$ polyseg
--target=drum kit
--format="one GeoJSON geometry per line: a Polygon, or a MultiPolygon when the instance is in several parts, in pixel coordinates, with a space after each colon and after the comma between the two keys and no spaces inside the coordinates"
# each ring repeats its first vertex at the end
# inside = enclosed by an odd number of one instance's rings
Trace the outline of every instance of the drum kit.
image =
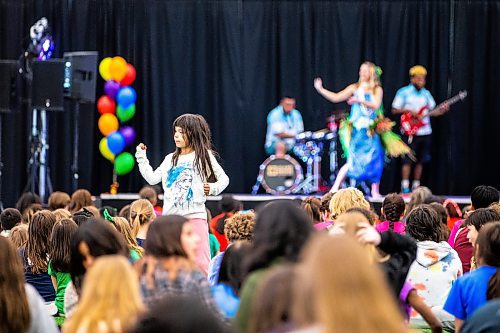
{"type": "Polygon", "coordinates": [[[305,179],[301,164],[295,159],[289,155],[278,156],[272,155],[268,158],[260,165],[256,183],[252,189],[252,194],[257,194],[261,185],[266,192],[274,195],[301,194],[310,195],[308,194],[319,192],[322,181],[321,172],[321,163],[324,144],[329,142],[330,166],[330,182],[334,180],[338,169],[337,158],[337,149],[336,144],[338,125],[336,121],[340,118],[334,116],[328,117],[328,128],[313,132],[309,131],[299,133],[295,138],[296,142],[291,151],[299,160],[305,164],[306,168],[305,179]]]}

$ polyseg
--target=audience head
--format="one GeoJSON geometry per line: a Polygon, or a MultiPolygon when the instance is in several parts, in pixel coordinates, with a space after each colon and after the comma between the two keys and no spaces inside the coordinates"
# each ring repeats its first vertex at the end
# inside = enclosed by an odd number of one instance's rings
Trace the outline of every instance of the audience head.
{"type": "Polygon", "coordinates": [[[158,202],[158,195],[154,187],[150,186],[144,186],[139,192],[139,198],[148,200],[153,206],[156,206],[158,202]]]}
{"type": "Polygon", "coordinates": [[[460,218],[462,217],[462,213],[457,203],[454,201],[450,199],[446,199],[443,203],[443,207],[446,209],[447,213],[450,218],[460,218]]]}
{"type": "Polygon", "coordinates": [[[225,196],[224,194],[219,202],[219,209],[224,213],[233,213],[242,209],[242,203],[234,198],[232,195],[229,195],[225,194],[225,196]]]}
{"type": "Polygon", "coordinates": [[[402,197],[395,193],[389,193],[384,199],[381,212],[383,217],[390,222],[395,222],[400,221],[405,212],[405,203],[402,197]]]}
{"type": "Polygon", "coordinates": [[[73,213],[74,213],[80,210],[84,207],[90,206],[94,206],[93,205],[91,194],[88,190],[84,189],[78,189],[72,194],[70,202],[68,206],[68,210],[73,213]]]}
{"type": "Polygon", "coordinates": [[[443,205],[437,202],[433,202],[429,205],[437,212],[440,223],[441,239],[443,241],[447,241],[449,237],[450,231],[447,226],[448,218],[447,212],[443,205]]]}
{"type": "Polygon", "coordinates": [[[410,198],[410,202],[408,203],[407,212],[409,212],[414,208],[422,204],[427,203],[432,196],[432,193],[430,189],[424,186],[419,186],[419,187],[415,189],[412,193],[410,198]]]}
{"type": "Polygon", "coordinates": [[[293,320],[299,326],[320,325],[324,332],[365,332],[369,333],[384,332],[404,332],[402,316],[383,274],[377,265],[371,264],[364,248],[352,238],[341,235],[332,236],[328,235],[317,235],[307,245],[301,257],[301,261],[297,268],[294,290],[296,294],[293,310],[293,320]]]}
{"type": "Polygon", "coordinates": [[[251,241],[253,237],[253,231],[255,224],[256,219],[254,211],[242,211],[236,213],[231,217],[227,219],[225,225],[224,230],[224,234],[226,238],[229,242],[234,242],[240,240],[244,240],[251,241]]]}
{"type": "Polygon", "coordinates": [[[499,191],[495,188],[491,186],[483,185],[479,185],[472,190],[471,196],[471,200],[472,206],[474,210],[481,208],[487,208],[491,203],[499,202],[500,198],[499,191]]]}
{"type": "Polygon", "coordinates": [[[0,219],[1,229],[4,230],[10,230],[22,222],[22,216],[20,212],[16,209],[14,208],[6,208],[0,215],[0,219]]]}
{"type": "Polygon", "coordinates": [[[123,236],[127,244],[128,248],[135,251],[141,256],[143,255],[144,251],[138,244],[136,239],[132,234],[128,220],[126,218],[117,216],[113,218],[113,222],[112,223],[120,234],[123,236]]]}
{"type": "Polygon", "coordinates": [[[64,192],[56,191],[51,194],[48,199],[48,203],[50,210],[55,211],[56,209],[60,209],[65,208],[67,207],[71,200],[70,196],[66,193],[64,192]]]}
{"type": "MultiPolygon", "coordinates": [[[[370,221],[366,213],[366,212],[370,212],[365,210],[365,212],[361,211],[352,209],[347,212],[338,216],[338,217],[334,225],[328,232],[332,235],[343,234],[354,239],[357,239],[357,235],[360,230],[367,224],[374,225],[370,221]]],[[[381,261],[381,256],[378,251],[376,247],[372,244],[364,244],[363,246],[365,249],[365,254],[371,263],[381,261]]]]}
{"type": "Polygon", "coordinates": [[[314,223],[318,223],[322,221],[321,214],[321,203],[320,199],[313,197],[307,197],[302,201],[301,206],[310,218],[311,222],[314,223]]]}
{"type": "Polygon", "coordinates": [[[77,212],[73,213],[72,219],[73,219],[78,226],[80,226],[85,223],[89,220],[95,218],[93,214],[88,210],[85,208],[83,208],[83,209],[77,212]]]}
{"type": "Polygon", "coordinates": [[[72,214],[66,209],[60,208],[53,211],[53,212],[56,218],[56,221],[59,221],[63,219],[70,219],[72,218],[72,214]]]}
{"type": "Polygon", "coordinates": [[[52,270],[55,272],[62,272],[67,273],[70,271],[71,249],[71,243],[73,235],[75,234],[78,228],[77,224],[72,219],[62,219],[54,225],[50,239],[51,251],[49,255],[51,262],[52,270]]]}
{"type": "Polygon", "coordinates": [[[102,206],[102,207],[98,209],[99,213],[99,217],[104,218],[102,219],[107,219],[112,217],[116,217],[118,214],[118,212],[116,208],[109,206],[102,206]],[[105,216],[106,212],[108,214],[105,216]]]}
{"type": "Polygon", "coordinates": [[[463,224],[468,230],[467,237],[472,245],[475,246],[476,241],[479,233],[482,227],[486,224],[491,222],[500,221],[500,217],[499,213],[494,210],[490,208],[480,208],[472,212],[466,219],[463,224]]]}
{"type": "Polygon", "coordinates": [[[20,224],[11,229],[11,232],[9,238],[16,248],[19,250],[25,247],[27,243],[28,237],[28,225],[26,224],[20,224]]]}
{"type": "Polygon", "coordinates": [[[238,295],[242,285],[243,281],[244,272],[242,263],[246,255],[248,255],[250,248],[251,248],[249,242],[245,241],[237,241],[231,245],[227,247],[222,260],[219,272],[218,281],[216,282],[226,284],[230,286],[235,294],[238,295]]]}
{"type": "Polygon", "coordinates": [[[25,212],[23,214],[22,212],[22,217],[23,223],[30,224],[31,221],[35,213],[42,210],[43,209],[41,204],[36,203],[31,205],[23,211],[25,212]]]}
{"type": "Polygon", "coordinates": [[[418,206],[411,210],[406,219],[407,233],[417,241],[429,241],[440,242],[442,238],[441,233],[440,219],[436,211],[429,205],[424,204],[419,206],[418,206]]]}
{"type": "Polygon", "coordinates": [[[136,237],[140,227],[152,221],[156,217],[153,206],[148,200],[144,199],[140,199],[135,201],[131,204],[130,211],[130,217],[132,233],[136,237]]]}
{"type": "Polygon", "coordinates": [[[77,231],[72,238],[71,249],[71,258],[70,271],[73,284],[78,292],[81,290],[82,282],[85,272],[93,265],[95,258],[105,255],[119,254],[128,257],[128,249],[122,235],[106,221],[100,219],[92,218],[78,227],[77,231]]]}
{"type": "Polygon", "coordinates": [[[150,226],[147,233],[147,240],[145,244],[145,248],[146,254],[158,258],[165,258],[177,256],[192,260],[194,262],[200,239],[194,232],[191,223],[184,217],[176,215],[158,216],[150,226]]]}
{"type": "Polygon", "coordinates": [[[330,211],[329,207],[330,201],[334,194],[335,193],[329,192],[325,194],[324,194],[321,199],[321,205],[320,209],[322,218],[322,221],[326,221],[330,219],[330,211]]]}
{"type": "Polygon", "coordinates": [[[378,217],[372,210],[360,207],[354,207],[349,209],[348,209],[346,213],[357,212],[362,214],[366,218],[370,225],[375,225],[375,223],[378,218],[378,217]]]}
{"type": "Polygon", "coordinates": [[[287,261],[293,262],[297,261],[299,253],[313,231],[313,228],[308,216],[298,205],[288,200],[274,201],[265,205],[257,211],[257,215],[254,231],[252,250],[247,259],[247,273],[260,268],[264,268],[270,265],[276,258],[281,258],[287,261]]]}
{"type": "Polygon", "coordinates": [[[295,279],[295,267],[291,263],[274,267],[268,272],[266,272],[256,291],[255,298],[252,305],[251,314],[249,322],[249,332],[288,332],[292,327],[291,317],[293,294],[293,283],[295,279]]]}
{"type": "Polygon", "coordinates": [[[40,206],[42,202],[40,198],[37,194],[30,192],[24,192],[18,200],[15,207],[22,214],[24,214],[25,210],[31,206],[33,204],[40,204],[40,206]]]}
{"type": "Polygon", "coordinates": [[[477,238],[475,249],[475,253],[476,261],[481,265],[486,265],[498,268],[497,269],[496,273],[491,277],[488,284],[487,295],[488,300],[496,298],[500,298],[500,222],[494,222],[492,223],[488,223],[482,227],[477,238]]]}
{"type": "Polygon", "coordinates": [[[217,333],[227,333],[231,330],[219,320],[198,298],[183,296],[168,296],[159,301],[152,306],[149,311],[140,317],[135,327],[132,331],[134,333],[148,333],[165,332],[188,333],[208,332],[217,333]]]}
{"type": "Polygon", "coordinates": [[[88,332],[98,332],[103,325],[108,328],[107,332],[128,332],[136,322],[136,318],[145,310],[140,296],[138,279],[131,265],[124,256],[113,255],[99,257],[87,273],[78,306],[74,313],[64,326],[64,332],[79,332],[83,329],[88,332]]]}
{"type": "Polygon", "coordinates": [[[31,321],[30,309],[26,292],[24,272],[23,266],[17,250],[11,242],[6,237],[0,237],[0,307],[1,311],[0,332],[28,332],[31,321]]]}
{"type": "Polygon", "coordinates": [[[359,207],[363,208],[370,209],[370,204],[366,200],[362,192],[355,188],[350,187],[348,188],[342,189],[336,192],[332,197],[329,205],[331,217],[335,219],[340,215],[344,213],[351,208],[355,207],[359,207]]]}
{"type": "Polygon", "coordinates": [[[28,239],[25,252],[25,256],[31,261],[31,269],[34,274],[46,273],[47,269],[48,261],[47,257],[51,250],[50,238],[51,236],[52,230],[56,222],[55,215],[48,210],[41,210],[33,215],[33,217],[28,229],[28,239]]]}
{"type": "Polygon", "coordinates": [[[118,215],[120,217],[126,218],[130,225],[130,211],[131,205],[129,204],[121,208],[118,215]]]}

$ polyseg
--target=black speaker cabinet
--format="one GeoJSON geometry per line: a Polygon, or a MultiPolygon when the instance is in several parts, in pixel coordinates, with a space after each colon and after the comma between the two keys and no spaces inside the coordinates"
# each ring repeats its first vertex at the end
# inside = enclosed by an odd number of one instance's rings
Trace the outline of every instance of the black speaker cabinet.
{"type": "Polygon", "coordinates": [[[43,109],[47,111],[63,111],[63,105],[64,61],[61,59],[51,59],[53,60],[41,61],[34,61],[32,65],[33,78],[32,85],[32,107],[38,109],[43,109]]]}
{"type": "Polygon", "coordinates": [[[80,51],[78,52],[65,52],[63,56],[65,64],[64,93],[65,97],[73,98],[81,102],[86,102],[91,103],[95,102],[96,86],[97,68],[98,52],[94,51],[80,51]]]}
{"type": "Polygon", "coordinates": [[[17,84],[18,68],[18,62],[14,60],[0,60],[0,112],[11,112],[17,108],[16,88],[17,84]]]}

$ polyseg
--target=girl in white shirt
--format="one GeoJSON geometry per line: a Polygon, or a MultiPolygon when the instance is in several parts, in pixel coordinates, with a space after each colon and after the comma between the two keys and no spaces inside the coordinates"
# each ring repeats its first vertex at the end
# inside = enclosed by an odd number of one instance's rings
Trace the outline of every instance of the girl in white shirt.
{"type": "Polygon", "coordinates": [[[142,143],[137,146],[136,157],[141,174],[151,186],[161,182],[164,192],[163,215],[170,215],[174,214],[184,216],[190,219],[194,229],[200,238],[200,245],[197,255],[197,262],[201,270],[206,274],[210,260],[209,241],[205,203],[207,195],[218,195],[229,185],[229,179],[215,158],[216,152],[212,149],[211,132],[206,120],[200,115],[192,114],[185,114],[178,117],[173,124],[174,140],[176,147],[175,151],[167,155],[159,167],[153,171],[146,156],[147,147],[142,143]]]}

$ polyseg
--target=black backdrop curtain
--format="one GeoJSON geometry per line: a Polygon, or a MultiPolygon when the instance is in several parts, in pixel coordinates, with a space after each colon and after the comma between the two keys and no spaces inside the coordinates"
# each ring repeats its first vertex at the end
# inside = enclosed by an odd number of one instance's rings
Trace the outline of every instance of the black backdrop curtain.
{"type": "MultiPolygon", "coordinates": [[[[450,113],[433,121],[433,160],[425,170],[423,182],[437,193],[469,194],[472,187],[480,183],[500,185],[500,175],[497,171],[499,139],[498,135],[500,112],[495,94],[499,91],[500,63],[500,3],[496,1],[241,1],[77,0],[0,0],[0,59],[17,59],[26,46],[29,27],[42,16],[48,17],[56,43],[56,58],[67,51],[98,50],[100,57],[120,55],[136,66],[138,74],[134,87],[138,92],[137,113],[132,122],[139,140],[148,144],[150,161],[155,167],[173,147],[171,125],[176,116],[186,112],[199,113],[206,117],[212,128],[215,143],[231,181],[229,192],[249,192],[254,182],[259,165],[266,157],[263,149],[266,116],[284,93],[296,96],[298,108],[303,114],[306,130],[326,128],[326,118],[332,110],[347,109],[347,104],[331,104],[317,94],[312,85],[314,76],[322,76],[328,89],[338,90],[357,80],[358,66],[367,59],[383,67],[384,104],[388,115],[396,90],[408,83],[408,68],[419,62],[429,70],[427,86],[438,102],[462,89],[470,91],[467,100],[453,107],[450,113]]],[[[3,116],[2,152],[4,165],[2,199],[8,205],[13,205],[27,181],[28,140],[30,125],[28,111],[24,110],[3,116]]],[[[80,138],[79,151],[80,187],[88,188],[95,194],[108,191],[113,167],[99,154],[98,145],[101,136],[97,128],[98,113],[93,105],[82,105],[79,123],[80,138]]],[[[49,162],[54,189],[71,192],[71,164],[73,148],[73,106],[67,101],[65,113],[49,113],[50,154],[49,162]]],[[[382,192],[398,191],[400,176],[400,161],[394,160],[386,165],[381,186],[382,192]]],[[[136,192],[144,183],[135,168],[130,175],[119,178],[121,192],[136,192]]],[[[103,81],[99,78],[97,96],[102,95],[103,81]]]]}

